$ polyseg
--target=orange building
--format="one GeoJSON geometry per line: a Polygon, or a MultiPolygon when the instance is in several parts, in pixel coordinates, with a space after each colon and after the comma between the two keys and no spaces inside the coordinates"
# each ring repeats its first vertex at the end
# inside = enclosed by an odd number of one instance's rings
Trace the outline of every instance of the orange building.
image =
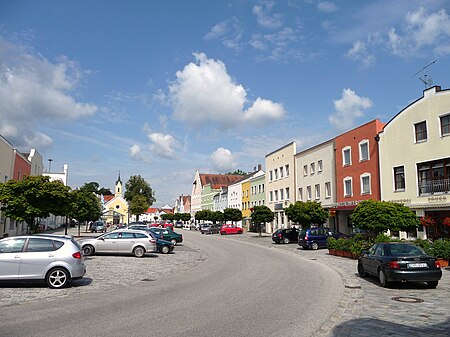
{"type": "Polygon", "coordinates": [[[350,215],[358,203],[358,202],[371,199],[376,200],[381,200],[379,162],[378,135],[382,130],[385,124],[376,119],[335,137],[336,178],[336,203],[333,208],[336,212],[336,224],[337,230],[344,233],[348,233],[352,232],[352,224],[350,220],[350,215]]]}

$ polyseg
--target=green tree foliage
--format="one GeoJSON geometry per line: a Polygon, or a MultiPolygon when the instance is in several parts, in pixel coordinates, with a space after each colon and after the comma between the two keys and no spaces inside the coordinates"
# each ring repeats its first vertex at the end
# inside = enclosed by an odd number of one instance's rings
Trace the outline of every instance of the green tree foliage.
{"type": "Polygon", "coordinates": [[[322,225],[329,217],[329,213],[323,209],[320,203],[311,201],[303,202],[298,201],[295,203],[290,205],[284,209],[286,216],[287,214],[288,219],[297,224],[299,224],[304,228],[309,228],[313,224],[322,225]]]}
{"type": "Polygon", "coordinates": [[[112,195],[112,193],[110,189],[102,187],[102,188],[99,189],[97,194],[104,195],[112,195]]]}
{"type": "Polygon", "coordinates": [[[232,208],[225,208],[223,214],[224,212],[224,221],[230,221],[234,222],[241,221],[242,219],[242,214],[241,210],[232,208]]]}
{"type": "Polygon", "coordinates": [[[124,197],[129,204],[130,213],[136,215],[138,220],[140,214],[141,214],[151,206],[156,200],[152,189],[148,183],[139,175],[135,175],[130,177],[130,178],[125,185],[126,193],[125,191],[124,197]],[[139,198],[133,199],[137,196],[141,196],[139,198]]]}
{"type": "Polygon", "coordinates": [[[148,208],[149,206],[147,200],[147,198],[143,195],[136,194],[138,195],[134,195],[132,199],[129,203],[129,204],[128,208],[130,213],[136,215],[136,218],[138,222],[139,220],[139,216],[145,212],[148,208]]]}
{"type": "Polygon", "coordinates": [[[69,215],[72,205],[70,195],[70,188],[66,186],[59,180],[50,182],[49,176],[29,176],[20,181],[11,180],[0,185],[0,201],[5,217],[10,218],[16,221],[25,221],[30,227],[31,232],[37,232],[37,227],[36,218],[47,218],[50,214],[59,215],[69,215]]]}
{"type": "Polygon", "coordinates": [[[174,220],[176,221],[180,221],[182,218],[182,213],[175,213],[174,216],[174,220]]]}
{"type": "Polygon", "coordinates": [[[239,169],[238,169],[233,172],[228,172],[224,174],[226,175],[247,175],[247,173],[239,169]]]}
{"type": "Polygon", "coordinates": [[[187,222],[185,221],[190,221],[191,219],[191,214],[189,213],[182,213],[182,217],[181,220],[187,222]]]}
{"type": "Polygon", "coordinates": [[[274,219],[274,213],[266,206],[255,206],[251,214],[252,221],[256,229],[259,234],[260,237],[262,228],[263,225],[268,222],[272,222],[274,219]]]}
{"type": "Polygon", "coordinates": [[[215,212],[211,212],[210,217],[208,220],[212,221],[215,225],[216,223],[217,222],[222,222],[224,219],[224,214],[220,211],[213,211],[215,212]]]}
{"type": "Polygon", "coordinates": [[[101,205],[99,200],[94,193],[81,190],[75,190],[71,192],[71,204],[72,202],[71,210],[69,216],[81,222],[98,220],[100,218],[102,211],[101,205]]]}
{"type": "Polygon", "coordinates": [[[90,192],[97,194],[106,195],[112,195],[112,193],[110,189],[102,187],[103,188],[99,188],[99,184],[96,182],[90,182],[85,184],[79,188],[81,191],[90,192]]]}
{"type": "Polygon", "coordinates": [[[210,220],[212,211],[208,210],[201,210],[197,212],[196,211],[195,218],[197,220],[210,220]]]}
{"type": "Polygon", "coordinates": [[[161,217],[164,221],[168,221],[166,220],[173,221],[174,219],[174,214],[170,214],[171,213],[167,214],[162,214],[161,217]]]}
{"type": "Polygon", "coordinates": [[[408,231],[419,227],[420,221],[415,214],[407,207],[402,204],[384,201],[367,200],[359,203],[351,215],[351,219],[354,225],[358,228],[371,231],[375,233],[383,232],[389,229],[396,231],[408,231]]]}

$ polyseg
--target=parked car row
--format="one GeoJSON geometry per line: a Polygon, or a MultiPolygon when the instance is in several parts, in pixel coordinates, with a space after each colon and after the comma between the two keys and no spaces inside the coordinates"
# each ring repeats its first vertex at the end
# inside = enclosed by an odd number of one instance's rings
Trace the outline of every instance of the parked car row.
{"type": "Polygon", "coordinates": [[[347,235],[340,233],[336,232],[334,229],[326,227],[313,227],[306,229],[288,228],[280,229],[276,230],[272,235],[272,240],[276,243],[281,243],[288,244],[292,242],[297,242],[299,246],[305,249],[311,249],[316,250],[320,248],[327,248],[327,239],[330,237],[338,238],[342,237],[346,237],[347,235]]]}

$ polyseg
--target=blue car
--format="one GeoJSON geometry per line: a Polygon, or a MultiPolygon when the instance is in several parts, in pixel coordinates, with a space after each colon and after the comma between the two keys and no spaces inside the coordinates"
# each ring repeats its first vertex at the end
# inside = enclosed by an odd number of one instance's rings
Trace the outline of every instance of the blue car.
{"type": "Polygon", "coordinates": [[[172,242],[161,239],[157,239],[156,242],[157,247],[157,251],[163,254],[167,254],[171,253],[174,249],[175,245],[172,242]]]}
{"type": "Polygon", "coordinates": [[[317,227],[315,228],[303,229],[299,231],[298,238],[298,245],[306,249],[311,249],[316,250],[320,248],[325,248],[328,246],[327,239],[330,237],[339,238],[341,235],[331,228],[325,227],[317,227]]]}

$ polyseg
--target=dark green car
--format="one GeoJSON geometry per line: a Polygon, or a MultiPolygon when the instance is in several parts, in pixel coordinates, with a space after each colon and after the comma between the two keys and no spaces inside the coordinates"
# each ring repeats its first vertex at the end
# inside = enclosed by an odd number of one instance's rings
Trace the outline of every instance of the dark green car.
{"type": "Polygon", "coordinates": [[[178,243],[182,243],[183,239],[182,235],[175,232],[167,228],[154,227],[150,227],[149,230],[153,231],[155,233],[163,236],[163,240],[166,240],[171,242],[175,245],[178,243]]]}

